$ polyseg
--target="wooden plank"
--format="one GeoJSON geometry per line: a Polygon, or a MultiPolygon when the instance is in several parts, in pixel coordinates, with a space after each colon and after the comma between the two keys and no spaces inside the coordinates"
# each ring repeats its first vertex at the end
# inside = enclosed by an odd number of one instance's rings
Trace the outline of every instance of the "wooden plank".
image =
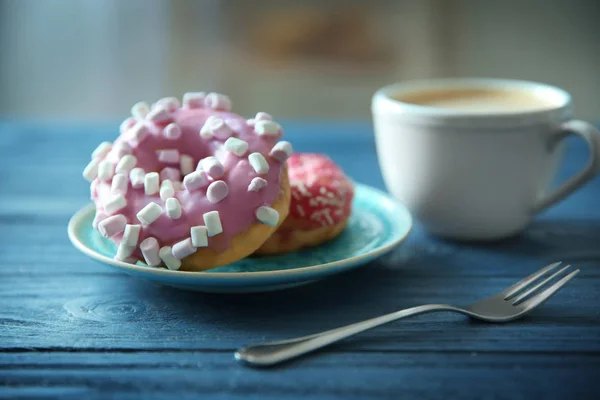
{"type": "MultiPolygon", "coordinates": [[[[145,348],[232,349],[249,343],[293,337],[332,328],[423,303],[445,303],[466,304],[493,293],[513,282],[511,278],[462,277],[406,275],[402,271],[372,266],[300,288],[279,292],[251,295],[212,295],[181,291],[156,285],[120,274],[61,275],[21,273],[1,276],[0,288],[3,298],[0,308],[0,348],[124,348],[141,349],[145,348]]],[[[575,351],[600,351],[600,310],[600,278],[578,279],[528,318],[506,325],[477,323],[460,316],[444,313],[418,317],[380,327],[344,343],[345,348],[418,351],[475,350],[564,352],[575,351]]]]}
{"type": "Polygon", "coordinates": [[[79,398],[85,393],[85,399],[116,398],[174,398],[289,399],[307,396],[318,399],[412,398],[419,399],[438,399],[442,396],[454,399],[563,399],[567,398],[592,399],[599,394],[598,374],[600,370],[600,356],[583,354],[561,355],[472,353],[468,352],[443,354],[425,353],[341,353],[332,351],[299,360],[280,368],[264,370],[246,368],[234,362],[230,353],[218,352],[184,352],[158,353],[144,352],[122,353],[20,353],[0,354],[0,398],[40,398],[44,397],[79,398]]]}

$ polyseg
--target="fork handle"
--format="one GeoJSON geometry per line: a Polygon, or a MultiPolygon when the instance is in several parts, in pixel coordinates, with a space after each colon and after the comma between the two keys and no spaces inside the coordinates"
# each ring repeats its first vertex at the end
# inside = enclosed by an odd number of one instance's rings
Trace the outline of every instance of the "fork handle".
{"type": "Polygon", "coordinates": [[[464,310],[449,305],[441,304],[432,304],[430,305],[423,305],[402,310],[349,325],[315,334],[292,339],[247,346],[240,349],[235,353],[235,358],[238,360],[254,366],[269,366],[298,357],[343,339],[390,322],[416,315],[437,311],[453,311],[464,313],[464,310]]]}

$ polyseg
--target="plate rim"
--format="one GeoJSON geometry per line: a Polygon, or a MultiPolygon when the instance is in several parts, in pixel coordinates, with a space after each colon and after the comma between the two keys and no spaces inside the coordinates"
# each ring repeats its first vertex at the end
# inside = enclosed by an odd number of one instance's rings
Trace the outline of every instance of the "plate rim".
{"type": "Polygon", "coordinates": [[[383,197],[402,210],[407,226],[404,232],[389,243],[363,254],[326,263],[303,267],[288,269],[269,271],[243,272],[220,272],[200,271],[183,271],[154,268],[127,263],[101,254],[85,245],[76,234],[76,229],[81,223],[83,217],[95,209],[95,204],[91,203],[81,208],[71,216],[67,228],[70,241],[82,253],[93,259],[129,272],[166,276],[164,277],[215,278],[232,280],[283,277],[329,271],[338,267],[342,267],[350,263],[357,264],[364,260],[369,261],[385,254],[404,241],[413,229],[413,218],[406,206],[396,200],[389,194],[379,189],[360,183],[354,183],[357,188],[374,192],[383,197]]]}

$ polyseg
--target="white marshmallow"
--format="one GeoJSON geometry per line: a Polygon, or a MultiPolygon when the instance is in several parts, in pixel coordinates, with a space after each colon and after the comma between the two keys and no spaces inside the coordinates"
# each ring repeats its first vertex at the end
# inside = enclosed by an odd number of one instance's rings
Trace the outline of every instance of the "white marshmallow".
{"type": "Polygon", "coordinates": [[[220,218],[218,211],[211,211],[203,214],[203,219],[205,223],[207,230],[208,236],[211,237],[215,236],[223,232],[223,230],[220,218]]]}
{"type": "Polygon", "coordinates": [[[208,93],[203,103],[209,108],[226,111],[231,111],[232,106],[231,101],[228,96],[218,93],[208,93]]]}
{"type": "Polygon", "coordinates": [[[198,167],[204,171],[213,178],[216,179],[221,178],[224,174],[224,167],[214,156],[210,156],[203,159],[199,161],[198,167]]]}
{"type": "Polygon", "coordinates": [[[269,169],[269,165],[264,157],[261,153],[256,152],[249,155],[248,158],[250,164],[257,174],[264,174],[268,173],[269,169]]]}
{"type": "Polygon", "coordinates": [[[184,154],[180,156],[180,168],[182,176],[185,176],[193,172],[194,172],[194,161],[192,157],[184,154]]]}
{"type": "Polygon", "coordinates": [[[172,197],[171,197],[166,200],[166,212],[168,217],[172,219],[178,219],[180,218],[182,214],[182,210],[181,206],[179,202],[176,198],[172,197]]]}
{"type": "Polygon", "coordinates": [[[98,165],[98,179],[102,181],[107,181],[111,179],[113,177],[114,173],[114,168],[113,163],[107,160],[102,160],[98,165]]]}
{"type": "Polygon", "coordinates": [[[148,237],[140,243],[140,249],[144,258],[144,259],[149,266],[156,267],[160,265],[161,261],[159,254],[159,245],[157,240],[152,237],[148,237]]]}
{"type": "Polygon", "coordinates": [[[110,151],[112,147],[112,143],[106,141],[99,144],[97,148],[93,151],[91,155],[92,159],[105,157],[110,151]]]}
{"type": "Polygon", "coordinates": [[[116,173],[127,174],[134,168],[137,162],[137,158],[131,154],[127,154],[122,157],[117,164],[116,169],[115,168],[116,173]]]}
{"type": "Polygon", "coordinates": [[[124,195],[127,193],[128,185],[129,181],[127,176],[124,174],[115,174],[112,181],[111,188],[111,193],[114,194],[119,194],[124,195]]]}
{"type": "Polygon", "coordinates": [[[261,120],[255,122],[254,127],[255,132],[259,135],[269,135],[274,136],[278,135],[281,130],[281,126],[275,122],[268,120],[261,120]]]}
{"type": "Polygon", "coordinates": [[[161,207],[157,203],[151,202],[139,211],[136,215],[139,221],[140,221],[145,225],[149,225],[156,221],[159,218],[163,211],[161,207]]]}
{"type": "Polygon", "coordinates": [[[180,105],[179,100],[175,97],[166,97],[159,99],[156,103],[156,105],[161,106],[165,108],[170,112],[175,112],[180,105]]]}
{"type": "Polygon", "coordinates": [[[170,117],[169,110],[162,106],[157,106],[152,109],[148,114],[146,117],[147,120],[155,122],[162,122],[168,120],[170,117]]]}
{"type": "Polygon", "coordinates": [[[124,208],[127,204],[127,202],[125,198],[122,194],[118,194],[113,196],[104,204],[104,206],[105,212],[109,215],[111,215],[124,208]]]}
{"type": "Polygon", "coordinates": [[[160,196],[163,201],[165,201],[169,198],[173,197],[175,192],[173,184],[170,180],[166,179],[161,183],[160,190],[160,196]]]}
{"type": "Polygon", "coordinates": [[[117,250],[116,256],[115,258],[121,261],[127,261],[133,252],[135,248],[127,246],[124,242],[121,242],[118,247],[117,250]]]}
{"type": "Polygon", "coordinates": [[[171,247],[169,246],[165,246],[159,249],[159,256],[163,262],[164,262],[168,269],[173,270],[178,270],[181,266],[181,261],[177,259],[177,258],[173,256],[171,247]]]}
{"type": "Polygon", "coordinates": [[[128,130],[135,125],[136,121],[135,118],[131,117],[128,117],[121,123],[119,128],[120,134],[123,134],[128,130]]]}
{"type": "Polygon", "coordinates": [[[271,226],[276,226],[279,220],[279,213],[274,209],[270,207],[265,206],[261,206],[255,211],[255,215],[258,220],[264,224],[271,226]]]}
{"type": "Polygon", "coordinates": [[[129,176],[131,183],[133,188],[140,188],[144,186],[145,176],[145,171],[141,168],[135,168],[130,171],[129,176]]]}
{"type": "Polygon", "coordinates": [[[196,252],[196,248],[193,245],[190,238],[187,238],[173,245],[171,252],[174,257],[180,260],[196,252]]]}
{"type": "Polygon", "coordinates": [[[189,108],[200,108],[204,107],[204,101],[206,96],[206,92],[188,92],[183,95],[183,106],[189,108]]]}
{"type": "Polygon", "coordinates": [[[98,175],[98,170],[99,164],[98,160],[92,160],[85,168],[83,171],[82,175],[87,181],[92,182],[98,175]]]}
{"type": "Polygon", "coordinates": [[[141,229],[141,225],[135,224],[126,224],[124,231],[122,241],[121,243],[125,243],[128,246],[133,247],[137,246],[141,229]]]}
{"type": "Polygon", "coordinates": [[[145,194],[148,195],[152,195],[156,194],[159,190],[159,174],[155,172],[150,172],[152,173],[147,173],[145,176],[144,182],[145,194]]]}
{"type": "Polygon", "coordinates": [[[193,246],[198,247],[208,247],[208,230],[206,226],[194,226],[190,228],[190,233],[193,246]]]}
{"type": "Polygon", "coordinates": [[[205,139],[209,139],[213,137],[213,126],[217,124],[220,124],[221,119],[217,117],[213,116],[209,116],[200,130],[200,136],[205,139]]]}
{"type": "Polygon", "coordinates": [[[140,120],[145,119],[149,112],[150,112],[150,108],[146,102],[139,102],[135,104],[134,104],[131,109],[131,113],[134,118],[140,120]]]}
{"type": "Polygon", "coordinates": [[[228,151],[238,156],[243,156],[247,151],[249,146],[248,143],[238,138],[230,137],[224,143],[224,148],[228,151]]]}
{"type": "Polygon", "coordinates": [[[271,157],[283,163],[290,157],[293,152],[292,144],[286,141],[285,141],[281,141],[276,143],[271,150],[269,154],[271,157]]]}

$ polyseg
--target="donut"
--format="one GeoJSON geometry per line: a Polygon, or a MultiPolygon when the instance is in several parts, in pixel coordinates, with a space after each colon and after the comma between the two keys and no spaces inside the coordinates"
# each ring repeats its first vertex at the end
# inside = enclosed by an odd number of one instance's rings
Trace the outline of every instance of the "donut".
{"type": "Polygon", "coordinates": [[[255,254],[260,255],[279,254],[298,250],[302,248],[316,246],[335,238],[345,229],[351,214],[354,191],[353,184],[340,168],[328,157],[322,154],[310,153],[295,153],[287,160],[291,195],[290,209],[288,216],[274,234],[259,248],[255,254]]]}
{"type": "Polygon", "coordinates": [[[268,239],[286,217],[289,209],[290,191],[286,162],[292,151],[291,143],[279,140],[283,134],[281,126],[268,114],[263,112],[248,120],[231,112],[231,100],[221,93],[185,93],[182,104],[174,97],[162,98],[151,106],[144,102],[136,103],[131,110],[132,116],[121,123],[120,134],[114,142],[102,142],[92,154],[92,159],[83,172],[83,177],[89,181],[96,210],[93,226],[100,234],[117,244],[116,259],[132,263],[141,261],[152,267],[165,267],[172,270],[200,271],[228,264],[252,254],[268,239]]]}

